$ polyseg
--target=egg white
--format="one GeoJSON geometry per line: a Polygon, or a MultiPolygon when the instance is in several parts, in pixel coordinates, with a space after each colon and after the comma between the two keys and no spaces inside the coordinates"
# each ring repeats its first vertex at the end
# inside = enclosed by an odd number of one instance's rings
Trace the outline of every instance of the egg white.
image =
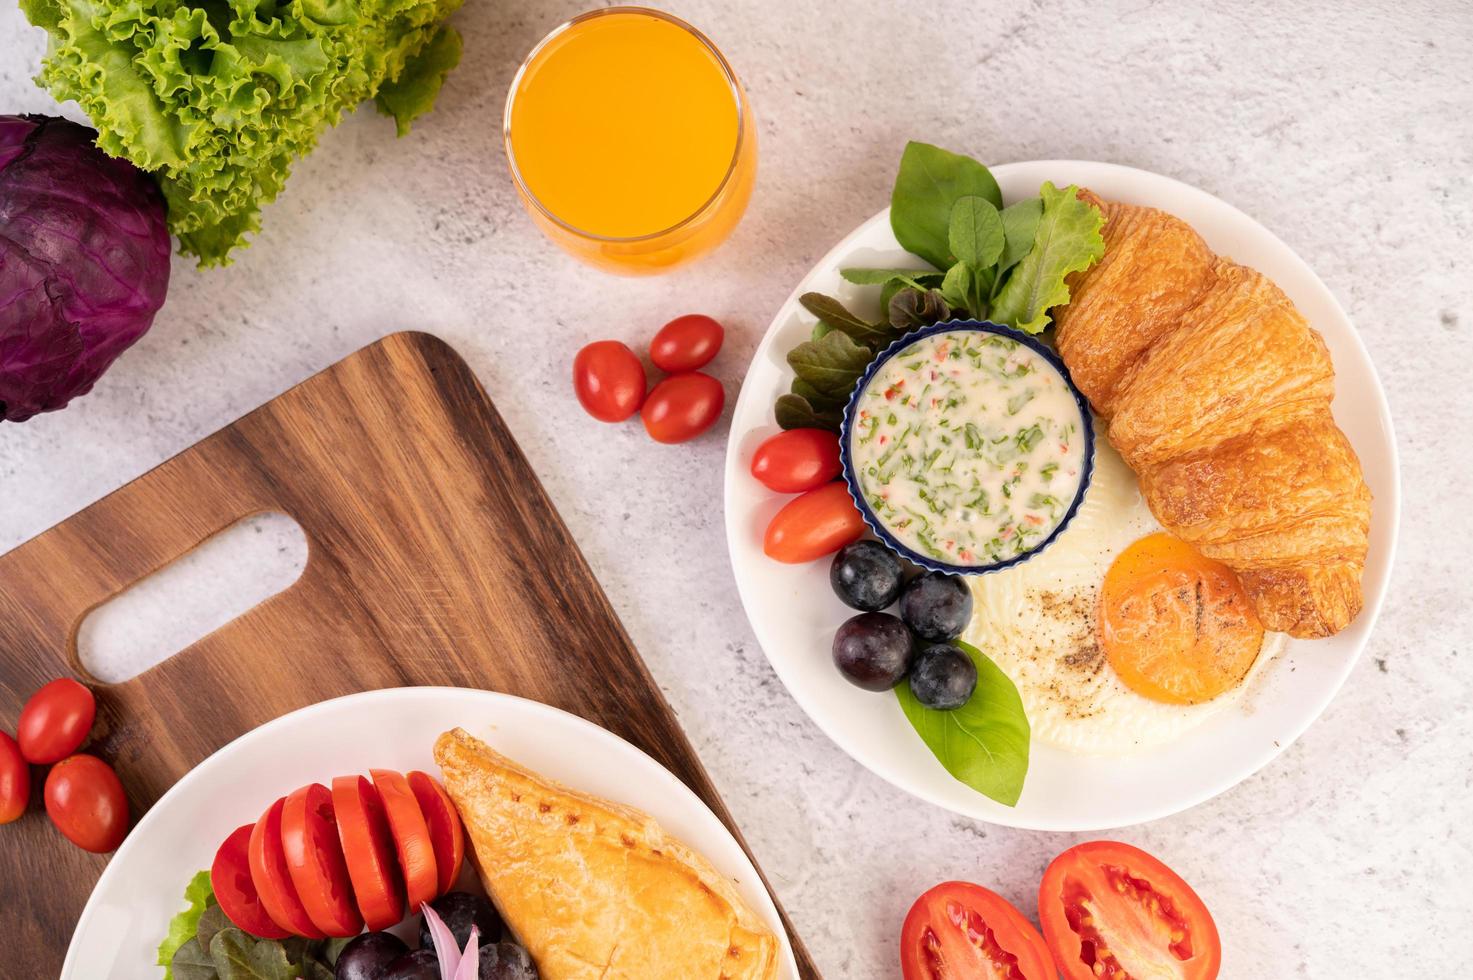
{"type": "Polygon", "coordinates": [[[975,608],[964,638],[989,656],[1017,684],[1034,738],[1079,754],[1120,756],[1173,740],[1234,703],[1260,670],[1283,647],[1283,635],[1269,633],[1254,666],[1240,684],[1209,702],[1196,705],[1176,705],[1153,701],[1129,689],[1110,666],[1096,639],[1097,604],[1104,577],[1114,558],[1135,540],[1162,529],[1145,504],[1134,474],[1104,438],[1097,438],[1092,482],[1072,522],[1044,552],[1013,568],[970,578],[975,608]]]}

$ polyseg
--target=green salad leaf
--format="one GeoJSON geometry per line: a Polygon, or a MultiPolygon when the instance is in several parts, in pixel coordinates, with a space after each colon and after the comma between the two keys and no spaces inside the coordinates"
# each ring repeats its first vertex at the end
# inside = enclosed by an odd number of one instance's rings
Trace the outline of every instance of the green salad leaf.
{"type": "Polygon", "coordinates": [[[1003,805],[1014,806],[1020,797],[1029,764],[1030,728],[1019,693],[1010,678],[978,649],[964,642],[954,641],[977,665],[978,683],[970,701],[955,710],[943,711],[926,708],[913,696],[908,684],[902,683],[895,690],[905,716],[941,764],[955,778],[1003,805]]]}
{"type": "Polygon", "coordinates": [[[1041,188],[1042,211],[1031,249],[1019,262],[997,295],[992,311],[993,319],[1030,333],[1037,333],[1049,324],[1049,308],[1068,303],[1070,294],[1066,281],[1067,274],[1085,270],[1103,256],[1105,246],[1101,231],[1104,219],[1098,208],[1078,198],[1078,189],[1074,184],[1061,190],[1046,181],[1041,188]]]}
{"type": "Polygon", "coordinates": [[[941,274],[933,271],[909,269],[878,269],[846,268],[840,270],[841,277],[849,282],[861,285],[884,285],[894,281],[913,288],[924,288],[941,284],[941,274]]]}
{"type": "Polygon", "coordinates": [[[174,980],[170,968],[176,953],[189,941],[195,938],[200,920],[207,908],[216,905],[208,871],[200,871],[191,880],[186,888],[184,896],[187,906],[171,919],[165,937],[158,947],[157,963],[165,968],[164,980],[174,980]]]}
{"type": "Polygon", "coordinates": [[[981,197],[970,195],[958,198],[953,206],[948,223],[948,242],[957,262],[978,270],[988,269],[997,263],[1004,247],[1004,227],[997,207],[981,197]]]}
{"type": "Polygon", "coordinates": [[[903,247],[944,271],[954,263],[948,234],[952,209],[960,197],[979,196],[1000,210],[1002,203],[1000,189],[987,168],[973,159],[924,143],[912,141],[904,149],[892,195],[890,220],[896,238],[903,247]]]}
{"type": "Polygon", "coordinates": [[[1000,284],[1005,273],[1012,268],[1032,249],[1038,225],[1043,213],[1043,202],[1040,197],[1025,199],[1003,209],[1000,213],[1005,239],[1005,246],[997,264],[1000,284]]]}
{"type": "Polygon", "coordinates": [[[184,253],[199,257],[201,265],[221,264],[259,225],[259,209],[280,194],[293,162],[313,149],[322,130],[365,101],[381,95],[380,109],[394,116],[401,133],[432,104],[445,74],[459,57],[459,37],[439,24],[462,0],[310,0],[285,4],[276,0],[217,0],[208,4],[158,0],[20,0],[26,17],[51,35],[39,80],[57,100],[76,100],[99,132],[98,147],[157,175],[168,205],[169,223],[184,253]]]}
{"type": "Polygon", "coordinates": [[[800,297],[799,302],[806,310],[832,329],[841,331],[858,343],[869,346],[877,351],[898,336],[888,323],[871,323],[853,314],[837,300],[821,293],[809,292],[800,297]]]}
{"type": "Polygon", "coordinates": [[[874,351],[857,343],[842,331],[836,329],[818,340],[802,343],[788,354],[787,360],[798,378],[825,398],[835,400],[841,404],[847,400],[859,378],[874,356],[874,351]]]}
{"type": "Polygon", "coordinates": [[[211,941],[210,950],[221,980],[294,980],[299,975],[288,958],[284,946],[279,942],[256,938],[235,927],[231,927],[218,932],[211,941]]]}

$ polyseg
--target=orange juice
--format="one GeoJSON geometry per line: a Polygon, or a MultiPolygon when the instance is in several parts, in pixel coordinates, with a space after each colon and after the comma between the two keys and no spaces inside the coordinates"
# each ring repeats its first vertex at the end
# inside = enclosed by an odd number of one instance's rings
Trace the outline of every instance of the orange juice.
{"type": "Polygon", "coordinates": [[[531,53],[513,84],[506,112],[506,151],[525,206],[545,232],[565,249],[604,268],[627,273],[658,272],[700,255],[721,243],[738,221],[750,196],[756,165],[754,125],[741,88],[725,59],[704,36],[677,18],[642,8],[616,7],[587,14],[556,30],[531,53]]]}

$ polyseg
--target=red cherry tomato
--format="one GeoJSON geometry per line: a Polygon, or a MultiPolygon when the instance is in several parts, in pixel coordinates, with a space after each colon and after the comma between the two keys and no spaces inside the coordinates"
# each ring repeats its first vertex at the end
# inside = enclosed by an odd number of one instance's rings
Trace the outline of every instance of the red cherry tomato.
{"type": "Polygon", "coordinates": [[[695,438],[711,427],[719,417],[724,406],[724,389],[718,380],[699,371],[669,376],[658,383],[650,392],[641,413],[646,430],[655,441],[668,444],[679,443],[695,438]]]}
{"type": "Polygon", "coordinates": [[[316,927],[297,893],[287,862],[282,842],[282,816],[286,801],[283,797],[274,802],[253,827],[248,852],[251,875],[263,905],[269,916],[279,927],[295,935],[316,939],[326,938],[316,927]]]}
{"type": "Polygon", "coordinates": [[[4,732],[0,732],[0,825],[15,821],[24,813],[28,803],[31,783],[29,769],[16,741],[4,732]]]}
{"type": "Polygon", "coordinates": [[[436,856],[426,820],[405,777],[396,771],[370,770],[373,781],[382,798],[391,831],[396,843],[400,866],[405,877],[409,907],[413,912],[437,897],[438,875],[436,856]]]}
{"type": "Polygon", "coordinates": [[[724,339],[724,331],[720,323],[708,316],[697,314],[687,314],[670,321],[659,330],[651,343],[650,354],[652,362],[660,369],[671,374],[696,370],[708,363],[718,354],[724,339]]]}
{"type": "Polygon", "coordinates": [[[82,849],[95,853],[107,853],[116,849],[126,836],[129,817],[128,803],[121,783],[111,766],[95,756],[81,754],[69,757],[57,763],[48,773],[43,793],[46,810],[52,821],[65,836],[82,849]]]}
{"type": "Polygon", "coordinates": [[[210,870],[211,885],[222,911],[233,924],[254,936],[270,939],[281,939],[291,935],[271,919],[261,902],[259,894],[251,877],[249,865],[249,841],[254,828],[254,824],[246,824],[233,831],[218,850],[210,870]]]}
{"type": "Polygon", "coordinates": [[[865,528],[863,519],[854,505],[845,483],[837,481],[809,491],[793,499],[776,514],[767,528],[764,541],[764,552],[770,557],[783,563],[805,563],[834,552],[863,535],[865,528]]]}
{"type": "Polygon", "coordinates": [[[762,442],[754,454],[751,466],[751,474],[768,489],[783,493],[802,493],[820,486],[838,477],[842,471],[838,437],[829,431],[817,429],[792,429],[775,434],[762,442]]]}
{"type": "Polygon", "coordinates": [[[437,893],[443,895],[453,888],[464,860],[464,838],[461,822],[455,807],[438,781],[424,772],[412,771],[407,776],[407,782],[425,818],[435,856],[438,875],[437,893]]]}
{"type": "Polygon", "coordinates": [[[1039,914],[1046,940],[1058,967],[1067,980],[1123,979],[1144,974],[1181,980],[1215,980],[1221,965],[1221,946],[1214,920],[1194,890],[1161,861],[1131,845],[1109,841],[1096,841],[1076,845],[1059,854],[1045,871],[1039,892],[1039,914]]]}
{"type": "Polygon", "coordinates": [[[623,421],[638,411],[645,398],[647,382],[643,366],[633,352],[622,342],[607,340],[592,343],[581,349],[575,357],[573,368],[574,390],[583,408],[596,419],[610,423],[623,421]]]}
{"type": "Polygon", "coordinates": [[[34,693],[22,708],[17,727],[17,741],[26,760],[33,764],[44,765],[54,763],[72,754],[81,746],[93,724],[96,707],[94,696],[88,688],[70,678],[61,678],[48,683],[34,693]]]}
{"type": "Polygon", "coordinates": [[[356,935],[363,929],[363,920],[356,907],[346,863],[339,839],[330,791],[324,786],[315,783],[296,790],[286,798],[282,815],[282,844],[288,870],[301,901],[316,928],[330,937],[348,937],[356,935]]]}
{"type": "Polygon", "coordinates": [[[1051,954],[1038,930],[1014,906],[992,891],[971,883],[951,881],[936,886],[919,896],[905,919],[901,936],[901,959],[903,980],[1056,980],[1051,954]]]}
{"type": "Polygon", "coordinates": [[[373,931],[381,931],[399,923],[405,913],[404,884],[394,852],[395,847],[379,793],[365,777],[353,775],[334,778],[332,785],[332,796],[339,834],[358,907],[368,928],[373,931]]]}

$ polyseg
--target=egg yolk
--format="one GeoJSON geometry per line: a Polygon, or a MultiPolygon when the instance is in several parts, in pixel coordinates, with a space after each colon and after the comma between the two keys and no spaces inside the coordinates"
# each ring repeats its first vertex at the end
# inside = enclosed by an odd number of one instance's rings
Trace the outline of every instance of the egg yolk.
{"type": "Polygon", "coordinates": [[[1238,684],[1251,668],[1262,647],[1264,632],[1235,573],[1229,567],[1207,558],[1176,537],[1162,531],[1137,540],[1116,557],[1105,575],[1098,615],[1099,640],[1110,664],[1129,688],[1147,698],[1172,704],[1193,704],[1210,700],[1238,684]]]}

